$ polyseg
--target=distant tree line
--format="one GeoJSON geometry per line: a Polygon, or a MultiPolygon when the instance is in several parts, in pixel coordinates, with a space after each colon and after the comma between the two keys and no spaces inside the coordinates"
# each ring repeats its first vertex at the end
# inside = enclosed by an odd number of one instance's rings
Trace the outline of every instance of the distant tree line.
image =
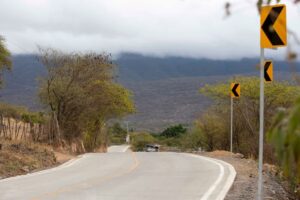
{"type": "Polygon", "coordinates": [[[156,143],[162,145],[162,148],[166,150],[176,149],[177,150],[182,150],[186,148],[184,147],[190,148],[185,145],[186,138],[189,133],[188,129],[182,124],[176,124],[178,125],[173,125],[168,127],[161,132],[159,133],[149,133],[145,132],[137,133],[131,133],[131,144],[133,149],[139,151],[143,151],[146,145],[149,144],[156,143]]]}

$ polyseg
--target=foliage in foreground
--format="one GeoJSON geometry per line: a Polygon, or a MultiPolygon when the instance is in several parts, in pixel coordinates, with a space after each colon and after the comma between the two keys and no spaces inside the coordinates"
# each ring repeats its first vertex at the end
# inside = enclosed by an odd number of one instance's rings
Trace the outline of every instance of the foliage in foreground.
{"type": "Polygon", "coordinates": [[[286,175],[292,179],[295,183],[300,184],[300,122],[299,124],[300,118],[300,99],[298,99],[297,103],[292,109],[286,110],[282,109],[275,118],[274,123],[268,134],[268,139],[274,146],[281,164],[286,175]]]}

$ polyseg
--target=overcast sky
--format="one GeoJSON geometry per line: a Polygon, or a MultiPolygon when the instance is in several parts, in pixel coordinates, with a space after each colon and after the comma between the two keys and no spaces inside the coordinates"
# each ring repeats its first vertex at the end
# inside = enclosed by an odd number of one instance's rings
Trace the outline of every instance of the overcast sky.
{"type": "MultiPolygon", "coordinates": [[[[88,51],[107,52],[115,55],[121,52],[130,52],[163,56],[169,55],[194,57],[201,58],[205,57],[218,59],[229,58],[255,57],[259,55],[259,18],[255,5],[255,0],[231,0],[233,15],[225,19],[224,0],[0,0],[0,34],[6,38],[6,44],[12,53],[32,53],[37,52],[37,46],[56,48],[65,51],[88,51]]],[[[288,2],[292,1],[286,0],[288,12],[288,27],[300,35],[300,7],[288,2]]],[[[278,57],[283,57],[286,51],[282,49],[277,51],[270,50],[266,54],[278,57]]],[[[299,53],[300,48],[294,44],[292,47],[299,53]]]]}

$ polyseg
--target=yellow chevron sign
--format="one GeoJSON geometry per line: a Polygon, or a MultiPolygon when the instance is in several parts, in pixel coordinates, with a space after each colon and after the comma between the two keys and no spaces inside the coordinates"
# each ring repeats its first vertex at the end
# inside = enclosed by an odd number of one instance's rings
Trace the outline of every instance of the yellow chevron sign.
{"type": "Polygon", "coordinates": [[[240,91],[241,87],[240,89],[240,84],[238,83],[231,83],[231,97],[234,98],[239,98],[240,96],[241,91],[240,93],[240,91]]]}
{"type": "Polygon", "coordinates": [[[270,60],[266,61],[265,60],[264,69],[264,77],[266,82],[272,82],[273,80],[273,62],[270,60]]]}
{"type": "Polygon", "coordinates": [[[261,12],[261,27],[260,31],[261,39],[261,48],[273,48],[282,47],[287,45],[287,35],[286,14],[286,6],[284,5],[275,5],[273,6],[266,6],[262,7],[261,12]]]}

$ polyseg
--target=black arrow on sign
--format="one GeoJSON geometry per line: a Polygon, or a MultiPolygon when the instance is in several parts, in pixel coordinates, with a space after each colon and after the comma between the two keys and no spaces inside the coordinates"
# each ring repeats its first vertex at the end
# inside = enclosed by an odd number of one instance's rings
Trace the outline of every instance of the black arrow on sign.
{"type": "Polygon", "coordinates": [[[267,17],[261,28],[263,28],[262,29],[268,38],[272,45],[284,45],[283,41],[281,39],[275,30],[273,26],[281,12],[283,8],[283,6],[279,7],[273,7],[267,17]]]}
{"type": "Polygon", "coordinates": [[[232,91],[235,97],[239,97],[239,95],[236,90],[239,86],[239,84],[235,84],[233,88],[232,87],[232,91]]]}
{"type": "Polygon", "coordinates": [[[265,81],[270,82],[272,81],[268,73],[268,70],[271,65],[271,62],[269,61],[265,63],[264,70],[264,75],[265,81]]]}

